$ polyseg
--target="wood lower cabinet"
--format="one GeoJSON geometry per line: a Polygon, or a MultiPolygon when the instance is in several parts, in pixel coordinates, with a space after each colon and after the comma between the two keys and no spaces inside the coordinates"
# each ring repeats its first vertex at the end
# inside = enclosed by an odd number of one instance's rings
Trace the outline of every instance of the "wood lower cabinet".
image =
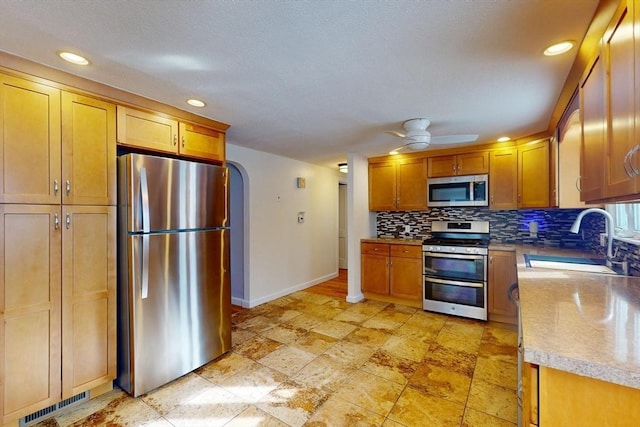
{"type": "Polygon", "coordinates": [[[410,305],[421,307],[422,291],[422,247],[418,245],[410,245],[363,242],[361,246],[361,287],[363,292],[375,299],[376,297],[391,301],[395,298],[404,301],[411,301],[410,305]]]}
{"type": "Polygon", "coordinates": [[[67,398],[116,378],[116,206],[64,206],[63,211],[64,224],[62,242],[62,353],[63,358],[62,373],[62,399],[67,398]]]}
{"type": "Polygon", "coordinates": [[[524,420],[523,425],[528,426],[533,425],[563,427],[579,426],[584,427],[637,427],[640,419],[640,389],[631,388],[616,384],[542,366],[537,366],[524,363],[524,420]]]}
{"type": "Polygon", "coordinates": [[[5,423],[58,402],[61,396],[61,345],[62,335],[60,327],[61,313],[61,224],[55,225],[61,214],[59,205],[0,205],[0,318],[0,379],[0,413],[5,423]]]}
{"type": "Polygon", "coordinates": [[[225,158],[225,132],[197,125],[182,122],[160,114],[141,111],[129,107],[117,106],[117,142],[122,145],[155,151],[223,162],[225,158]]]}
{"type": "Polygon", "coordinates": [[[423,210],[427,208],[426,167],[426,161],[423,157],[416,159],[404,159],[373,163],[369,163],[369,210],[374,211],[401,210],[423,210]]]}
{"type": "Polygon", "coordinates": [[[500,250],[489,250],[488,283],[488,308],[489,320],[512,324],[517,324],[517,309],[514,303],[508,297],[507,293],[510,286],[517,282],[516,251],[500,250]]]}
{"type": "Polygon", "coordinates": [[[486,174],[489,170],[489,157],[488,152],[471,152],[455,155],[431,157],[428,160],[428,178],[453,176],[458,175],[465,175],[486,174]]]}

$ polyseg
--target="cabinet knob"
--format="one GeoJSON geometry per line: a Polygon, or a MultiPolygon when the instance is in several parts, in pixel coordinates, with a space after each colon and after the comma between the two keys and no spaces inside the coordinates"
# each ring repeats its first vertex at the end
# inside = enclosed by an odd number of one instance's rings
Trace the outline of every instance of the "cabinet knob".
{"type": "Polygon", "coordinates": [[[174,146],[178,145],[177,144],[177,134],[174,134],[173,143],[174,146]]]}
{"type": "Polygon", "coordinates": [[[66,180],[66,185],[65,183],[66,189],[66,195],[69,196],[70,194],[71,189],[70,180],[66,180]]]}
{"type": "Polygon", "coordinates": [[[69,229],[71,224],[70,214],[66,214],[66,218],[65,222],[66,224],[66,228],[69,229]]]}
{"type": "Polygon", "coordinates": [[[184,149],[185,145],[185,137],[183,136],[181,138],[182,146],[184,149]]]}
{"type": "Polygon", "coordinates": [[[53,187],[54,191],[54,195],[58,195],[57,194],[59,190],[59,184],[58,179],[54,179],[54,185],[53,187]]]}
{"type": "Polygon", "coordinates": [[[60,223],[59,216],[56,212],[54,215],[54,229],[57,230],[59,229],[60,223]]]}

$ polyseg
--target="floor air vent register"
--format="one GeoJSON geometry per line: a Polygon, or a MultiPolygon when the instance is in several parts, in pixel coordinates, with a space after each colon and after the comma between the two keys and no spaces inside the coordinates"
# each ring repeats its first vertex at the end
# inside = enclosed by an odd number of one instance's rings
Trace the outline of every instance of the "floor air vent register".
{"type": "Polygon", "coordinates": [[[19,427],[28,427],[39,422],[46,418],[48,418],[61,409],[76,405],[89,399],[89,393],[85,391],[55,404],[26,416],[20,420],[19,427]]]}

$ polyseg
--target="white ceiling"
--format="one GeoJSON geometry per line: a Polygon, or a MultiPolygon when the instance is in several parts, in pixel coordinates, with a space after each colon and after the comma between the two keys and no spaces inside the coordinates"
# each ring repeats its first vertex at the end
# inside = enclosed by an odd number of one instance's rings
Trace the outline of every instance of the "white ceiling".
{"type": "Polygon", "coordinates": [[[568,56],[544,57],[541,52],[550,43],[568,39],[581,41],[597,5],[597,0],[396,0],[310,1],[48,0],[0,0],[0,50],[231,124],[226,140],[231,143],[317,164],[334,165],[352,151],[369,156],[382,155],[403,142],[383,130],[401,130],[401,121],[416,117],[430,118],[432,135],[479,134],[478,143],[491,142],[503,135],[522,137],[546,130],[554,107],[575,56],[575,48],[568,56]],[[83,68],[64,63],[54,53],[65,48],[89,57],[93,65],[83,68]],[[199,97],[209,104],[203,109],[192,108],[183,102],[190,97],[199,97]]]}

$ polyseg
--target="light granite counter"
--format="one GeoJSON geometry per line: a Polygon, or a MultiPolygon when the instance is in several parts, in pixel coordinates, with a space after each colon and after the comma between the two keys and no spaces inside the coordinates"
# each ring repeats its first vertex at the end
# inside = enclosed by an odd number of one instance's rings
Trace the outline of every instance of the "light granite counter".
{"type": "Polygon", "coordinates": [[[640,389],[640,278],[560,270],[525,267],[523,254],[530,253],[573,256],[577,255],[590,256],[575,250],[547,249],[538,247],[514,246],[517,253],[519,290],[524,351],[524,361],[618,384],[640,389]]]}

